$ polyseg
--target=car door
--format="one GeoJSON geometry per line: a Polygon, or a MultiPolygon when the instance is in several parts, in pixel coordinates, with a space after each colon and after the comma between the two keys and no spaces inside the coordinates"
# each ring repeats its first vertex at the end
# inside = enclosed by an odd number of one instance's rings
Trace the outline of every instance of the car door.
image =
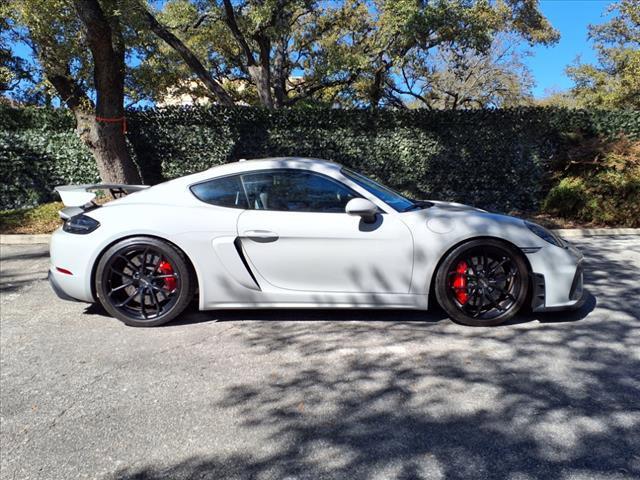
{"type": "Polygon", "coordinates": [[[243,250],[252,268],[268,285],[263,285],[264,290],[271,288],[315,292],[390,293],[409,293],[413,261],[413,239],[408,227],[394,214],[379,213],[375,223],[367,224],[358,217],[349,216],[345,212],[346,203],[353,198],[361,196],[342,183],[325,175],[307,170],[279,169],[243,174],[242,179],[250,207],[238,217],[238,233],[243,250]]]}

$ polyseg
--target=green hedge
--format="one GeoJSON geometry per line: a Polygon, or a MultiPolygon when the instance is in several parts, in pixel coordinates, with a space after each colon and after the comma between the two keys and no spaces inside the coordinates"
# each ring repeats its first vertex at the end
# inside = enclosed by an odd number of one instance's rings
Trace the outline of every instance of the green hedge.
{"type": "Polygon", "coordinates": [[[53,189],[54,186],[67,183],[84,183],[97,181],[99,177],[94,159],[75,134],[73,117],[66,110],[52,110],[36,108],[15,109],[0,104],[0,170],[2,174],[2,181],[0,185],[1,209],[15,208],[31,206],[56,199],[53,189]]]}
{"type": "MultiPolygon", "coordinates": [[[[298,155],[334,160],[373,176],[414,197],[453,200],[499,211],[536,209],[550,187],[551,174],[573,135],[592,136],[615,136],[623,133],[632,138],[640,138],[640,111],[587,111],[546,108],[524,108],[504,110],[442,111],[285,110],[275,111],[245,107],[228,108],[215,106],[204,108],[180,108],[130,111],[128,115],[128,140],[145,182],[151,184],[241,158],[298,155]]],[[[27,108],[18,110],[2,106],[0,110],[0,156],[3,174],[2,208],[27,205],[51,199],[54,184],[95,181],[97,173],[90,156],[72,133],[73,120],[67,112],[27,108]]]]}

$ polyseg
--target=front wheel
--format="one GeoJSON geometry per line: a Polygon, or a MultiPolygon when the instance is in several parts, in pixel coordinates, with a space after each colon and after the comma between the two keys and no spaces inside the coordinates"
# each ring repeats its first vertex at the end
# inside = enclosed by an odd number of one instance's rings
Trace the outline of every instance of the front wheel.
{"type": "Polygon", "coordinates": [[[194,285],[189,266],[183,254],[170,244],[158,239],[146,237],[133,237],[117,243],[107,250],[98,263],[96,274],[96,291],[98,299],[108,313],[130,326],[156,326],[169,322],[182,312],[194,296],[194,285]]]}
{"type": "Polygon", "coordinates": [[[496,240],[485,239],[470,241],[454,249],[445,259],[437,272],[435,290],[437,300],[453,321],[472,326],[491,326],[503,323],[514,317],[525,303],[529,286],[528,268],[521,254],[511,246],[496,240]]]}

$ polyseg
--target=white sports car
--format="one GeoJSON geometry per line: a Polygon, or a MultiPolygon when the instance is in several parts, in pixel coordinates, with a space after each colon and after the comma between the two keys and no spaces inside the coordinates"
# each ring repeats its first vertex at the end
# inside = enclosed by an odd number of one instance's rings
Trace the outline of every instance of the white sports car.
{"type": "Polygon", "coordinates": [[[331,162],[299,158],[269,158],[228,164],[153,186],[99,185],[62,186],[57,189],[66,207],[60,213],[65,222],[52,236],[49,279],[56,293],[64,299],[101,303],[110,314],[131,326],[156,326],[174,319],[197,296],[200,309],[277,308],[403,308],[425,310],[436,300],[453,320],[468,325],[497,325],[511,318],[526,304],[536,311],[577,307],[582,299],[582,253],[551,232],[533,223],[455,203],[411,200],[362,175],[331,162]],[[101,206],[94,203],[94,190],[107,188],[122,197],[101,206]]]}

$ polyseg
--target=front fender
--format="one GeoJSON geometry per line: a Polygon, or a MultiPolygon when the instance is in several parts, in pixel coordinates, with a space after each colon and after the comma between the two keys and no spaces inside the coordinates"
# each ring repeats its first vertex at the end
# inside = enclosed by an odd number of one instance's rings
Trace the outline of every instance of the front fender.
{"type": "Polygon", "coordinates": [[[410,292],[416,294],[423,294],[430,291],[431,285],[440,263],[447,254],[462,243],[479,238],[491,238],[506,242],[519,249],[538,250],[550,245],[532,233],[526,226],[523,220],[507,216],[492,214],[476,210],[454,211],[434,208],[406,214],[403,219],[410,228],[414,237],[414,265],[410,292]]]}

